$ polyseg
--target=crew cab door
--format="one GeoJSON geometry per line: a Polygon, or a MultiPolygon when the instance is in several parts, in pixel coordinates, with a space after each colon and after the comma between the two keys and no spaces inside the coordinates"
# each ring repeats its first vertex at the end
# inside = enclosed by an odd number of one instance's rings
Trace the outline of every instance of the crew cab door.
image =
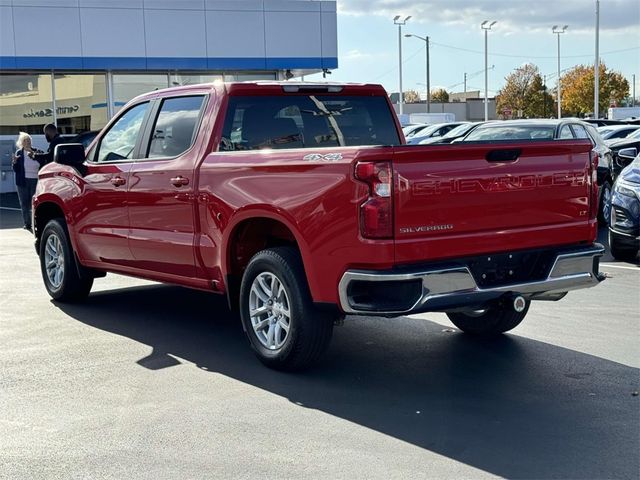
{"type": "Polygon", "coordinates": [[[78,208],[78,216],[75,220],[78,244],[78,256],[85,261],[128,266],[133,258],[128,243],[129,223],[127,201],[127,185],[129,181],[129,174],[138,152],[142,131],[150,110],[150,102],[144,102],[132,106],[122,113],[101,136],[95,148],[89,153],[86,164],[87,172],[83,179],[82,208],[78,208]]]}
{"type": "Polygon", "coordinates": [[[206,98],[205,94],[189,94],[181,96],[162,98],[156,100],[145,132],[141,158],[132,165],[128,189],[130,226],[129,243],[136,267],[149,271],[181,277],[195,277],[194,239],[195,231],[195,168],[199,152],[194,146],[201,115],[206,98]]]}

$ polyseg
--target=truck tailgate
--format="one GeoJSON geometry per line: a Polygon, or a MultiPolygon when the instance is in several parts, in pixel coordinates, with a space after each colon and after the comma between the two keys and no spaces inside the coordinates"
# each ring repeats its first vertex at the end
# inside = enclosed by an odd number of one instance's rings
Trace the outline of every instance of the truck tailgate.
{"type": "Polygon", "coordinates": [[[395,176],[395,263],[414,263],[422,259],[441,259],[495,252],[503,252],[536,247],[587,242],[595,237],[595,220],[590,220],[589,195],[591,187],[590,142],[581,140],[560,141],[466,144],[457,143],[439,146],[404,146],[393,149],[393,165],[395,176]]]}

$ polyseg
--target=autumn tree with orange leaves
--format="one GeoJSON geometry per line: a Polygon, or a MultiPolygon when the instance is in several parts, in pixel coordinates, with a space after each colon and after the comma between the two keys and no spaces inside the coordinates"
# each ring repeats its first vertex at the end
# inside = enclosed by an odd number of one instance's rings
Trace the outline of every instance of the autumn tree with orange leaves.
{"type": "MultiPolygon", "coordinates": [[[[562,109],[565,116],[575,115],[580,116],[593,112],[594,102],[594,65],[578,65],[562,76],[561,85],[562,109]]],[[[606,69],[605,63],[600,63],[599,74],[599,112],[606,112],[611,104],[619,104],[629,95],[629,83],[621,73],[606,69]]]]}

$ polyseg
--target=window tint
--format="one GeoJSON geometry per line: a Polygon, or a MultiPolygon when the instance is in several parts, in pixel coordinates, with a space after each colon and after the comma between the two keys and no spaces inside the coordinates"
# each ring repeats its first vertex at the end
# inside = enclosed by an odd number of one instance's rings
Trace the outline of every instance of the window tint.
{"type": "Polygon", "coordinates": [[[584,127],[582,125],[578,125],[574,124],[572,127],[574,131],[577,138],[583,139],[587,139],[591,140],[591,139],[584,127]]]}
{"type": "Polygon", "coordinates": [[[505,140],[546,140],[554,138],[554,127],[538,126],[500,126],[498,127],[487,127],[485,128],[479,127],[472,131],[463,141],[482,141],[505,140]]]}
{"type": "Polygon", "coordinates": [[[230,97],[220,149],[224,151],[262,149],[267,148],[278,149],[370,145],[396,145],[400,143],[394,120],[385,98],[379,97],[321,95],[284,95],[280,96],[246,96],[230,97]]]}
{"type": "Polygon", "coordinates": [[[148,151],[148,158],[173,157],[180,155],[190,148],[193,142],[194,134],[197,126],[201,108],[203,104],[204,96],[189,96],[164,99],[154,127],[148,151]]]}
{"type": "Polygon", "coordinates": [[[123,114],[103,137],[101,140],[98,152],[96,157],[98,162],[131,159],[143,121],[150,103],[146,102],[133,107],[123,114]]]}
{"type": "Polygon", "coordinates": [[[574,136],[569,126],[570,125],[565,125],[561,128],[558,139],[572,139],[575,137],[574,136]]]}

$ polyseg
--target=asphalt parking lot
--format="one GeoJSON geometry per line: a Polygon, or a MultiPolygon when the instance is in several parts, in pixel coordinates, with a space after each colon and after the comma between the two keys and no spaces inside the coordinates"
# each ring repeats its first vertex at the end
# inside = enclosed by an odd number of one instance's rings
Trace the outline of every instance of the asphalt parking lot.
{"type": "Polygon", "coordinates": [[[441,313],[393,319],[347,317],[344,325],[336,328],[328,355],[320,366],[303,374],[283,374],[266,369],[253,357],[238,322],[228,312],[222,297],[115,275],[97,280],[87,302],[75,305],[53,303],[43,288],[31,235],[20,228],[19,211],[0,209],[0,479],[92,478],[399,478],[640,479],[640,267],[604,258],[602,270],[611,276],[597,288],[573,292],[560,302],[535,302],[525,322],[511,333],[490,341],[471,340],[454,328],[441,313]]]}

